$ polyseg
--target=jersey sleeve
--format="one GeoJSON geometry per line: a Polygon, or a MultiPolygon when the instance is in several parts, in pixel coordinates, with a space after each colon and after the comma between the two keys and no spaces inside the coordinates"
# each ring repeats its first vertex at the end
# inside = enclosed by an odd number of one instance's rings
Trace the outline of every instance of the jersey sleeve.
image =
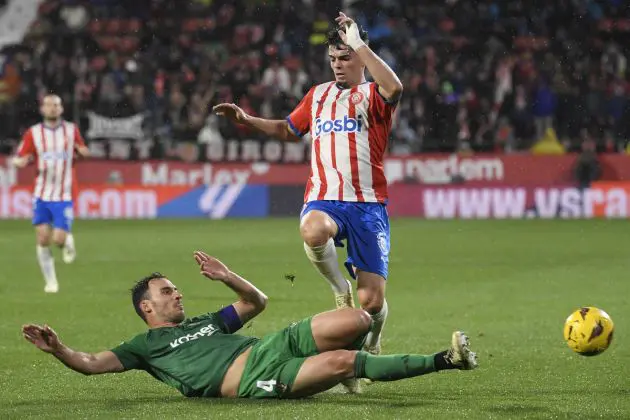
{"type": "Polygon", "coordinates": [[[375,83],[371,84],[372,93],[371,97],[374,98],[370,103],[370,112],[372,115],[381,117],[381,119],[386,120],[390,120],[395,110],[399,100],[393,101],[386,100],[381,94],[379,90],[379,86],[375,83]]]}
{"type": "Polygon", "coordinates": [[[83,138],[77,125],[75,125],[74,128],[74,135],[75,145],[78,147],[85,146],[85,143],[84,138],[83,138]]]}
{"type": "Polygon", "coordinates": [[[119,345],[111,349],[126,370],[139,369],[144,369],[147,352],[146,339],[145,335],[139,335],[128,341],[123,342],[119,345]]]}
{"type": "Polygon", "coordinates": [[[301,137],[310,130],[311,120],[311,112],[314,89],[312,87],[286,119],[291,129],[296,136],[301,137]]]}
{"type": "Polygon", "coordinates": [[[18,147],[17,156],[22,157],[29,155],[34,155],[36,152],[36,150],[31,129],[28,129],[24,134],[21,141],[20,146],[18,147]]]}
{"type": "Polygon", "coordinates": [[[190,322],[208,321],[217,326],[223,333],[230,334],[236,332],[242,327],[242,323],[233,305],[230,305],[217,312],[212,312],[192,318],[190,322]]]}

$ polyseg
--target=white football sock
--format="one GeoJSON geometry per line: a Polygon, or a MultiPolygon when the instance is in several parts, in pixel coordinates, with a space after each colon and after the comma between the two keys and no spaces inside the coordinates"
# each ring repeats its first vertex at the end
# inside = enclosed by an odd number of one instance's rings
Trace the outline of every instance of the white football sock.
{"type": "Polygon", "coordinates": [[[64,248],[68,248],[66,249],[74,250],[74,239],[72,234],[67,232],[66,237],[63,247],[64,248]]]}
{"type": "Polygon", "coordinates": [[[54,259],[51,251],[49,247],[43,247],[37,244],[37,256],[39,264],[47,286],[53,286],[58,284],[55,270],[54,259]]]}
{"type": "Polygon", "coordinates": [[[316,247],[311,247],[304,243],[304,248],[308,258],[329,283],[335,294],[346,294],[349,290],[349,284],[340,270],[337,258],[337,254],[333,239],[331,237],[324,245],[316,247]]]}
{"type": "Polygon", "coordinates": [[[383,305],[381,311],[376,314],[372,315],[373,324],[372,329],[368,334],[366,338],[365,347],[372,347],[376,346],[380,337],[381,332],[385,323],[388,313],[388,305],[386,300],[384,300],[383,305]]]}

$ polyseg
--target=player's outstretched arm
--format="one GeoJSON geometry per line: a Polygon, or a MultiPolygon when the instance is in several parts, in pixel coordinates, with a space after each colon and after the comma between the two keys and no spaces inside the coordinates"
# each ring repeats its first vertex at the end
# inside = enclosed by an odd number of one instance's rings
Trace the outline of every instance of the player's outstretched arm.
{"type": "Polygon", "coordinates": [[[107,351],[96,353],[87,353],[75,351],[63,344],[59,339],[58,335],[47,325],[42,326],[31,324],[22,326],[22,332],[25,339],[32,343],[41,350],[54,356],[62,362],[66,366],[80,373],[87,375],[117,372],[121,372],[125,370],[122,364],[113,352],[107,351]]]}
{"type": "Polygon", "coordinates": [[[259,314],[265,309],[268,299],[266,295],[252,284],[237,274],[229,270],[227,266],[217,259],[201,251],[196,251],[194,254],[195,261],[199,264],[202,275],[212,280],[220,281],[234,291],[241,298],[232,305],[237,313],[242,324],[250,320],[259,314]]]}
{"type": "Polygon", "coordinates": [[[393,70],[375,53],[361,39],[357,24],[350,18],[341,12],[336,19],[337,24],[341,27],[345,27],[345,31],[339,29],[339,34],[343,42],[355,51],[367,68],[372,77],[379,87],[380,94],[386,99],[393,102],[398,100],[403,90],[403,85],[393,70]]]}
{"type": "Polygon", "coordinates": [[[16,155],[9,160],[11,164],[18,168],[22,168],[26,166],[33,160],[33,156],[37,153],[31,129],[28,129],[24,134],[21,141],[17,151],[16,155]]]}
{"type": "Polygon", "coordinates": [[[248,114],[235,104],[231,103],[222,103],[213,107],[213,112],[220,116],[224,116],[234,123],[241,124],[261,132],[268,136],[273,137],[279,140],[288,141],[299,141],[299,137],[294,134],[286,120],[272,120],[255,117],[248,114]]]}

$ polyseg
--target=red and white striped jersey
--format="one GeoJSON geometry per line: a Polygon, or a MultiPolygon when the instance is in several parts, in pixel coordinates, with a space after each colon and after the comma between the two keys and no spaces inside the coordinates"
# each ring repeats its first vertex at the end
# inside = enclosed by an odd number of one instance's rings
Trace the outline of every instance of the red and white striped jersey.
{"type": "Polygon", "coordinates": [[[383,158],[390,132],[393,113],[396,105],[386,102],[380,94],[376,83],[366,82],[349,89],[342,89],[334,81],[314,86],[286,119],[293,132],[300,137],[310,131],[312,140],[311,173],[306,188],[304,202],[318,200],[334,200],[356,202],[385,202],[387,198],[387,184],[383,167],[383,158]]]}
{"type": "Polygon", "coordinates": [[[76,172],[74,166],[74,153],[76,147],[86,145],[76,125],[70,122],[62,121],[58,126],[52,127],[39,123],[29,128],[24,134],[18,152],[18,156],[33,155],[37,168],[33,196],[44,201],[71,201],[76,192],[77,187],[76,178],[76,172]]]}

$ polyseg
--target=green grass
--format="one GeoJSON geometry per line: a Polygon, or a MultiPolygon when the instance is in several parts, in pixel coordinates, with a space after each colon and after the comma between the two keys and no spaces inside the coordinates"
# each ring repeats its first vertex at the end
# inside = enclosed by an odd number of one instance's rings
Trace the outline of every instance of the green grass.
{"type": "Polygon", "coordinates": [[[79,257],[73,265],[56,264],[62,291],[57,295],[46,295],[34,254],[34,235],[28,221],[0,221],[0,295],[2,299],[0,329],[0,418],[236,418],[423,418],[630,418],[630,315],[628,301],[630,294],[630,225],[624,221],[508,221],[502,222],[393,220],[389,292],[390,314],[385,328],[384,353],[430,353],[446,348],[452,329],[466,329],[480,357],[481,368],[472,372],[447,372],[366,387],[362,396],[329,392],[301,401],[190,400],[141,372],[86,377],[68,369],[53,358],[38,351],[21,337],[20,326],[26,322],[49,323],[70,347],[90,352],[110,348],[145,328],[131,307],[128,289],[137,278],[156,270],[166,273],[183,292],[188,316],[214,309],[234,300],[230,290],[200,277],[191,254],[197,247],[219,257],[270,295],[269,308],[243,333],[258,336],[284,327],[291,322],[332,307],[333,299],[329,287],[319,278],[303,253],[295,219],[224,221],[78,221],[75,228],[79,257]],[[615,322],[616,334],[610,349],[600,356],[588,358],[573,354],[562,340],[562,324],[567,315],[581,305],[593,305],[606,309],[615,322]],[[285,273],[296,274],[294,285],[284,278],[285,273]]]}

